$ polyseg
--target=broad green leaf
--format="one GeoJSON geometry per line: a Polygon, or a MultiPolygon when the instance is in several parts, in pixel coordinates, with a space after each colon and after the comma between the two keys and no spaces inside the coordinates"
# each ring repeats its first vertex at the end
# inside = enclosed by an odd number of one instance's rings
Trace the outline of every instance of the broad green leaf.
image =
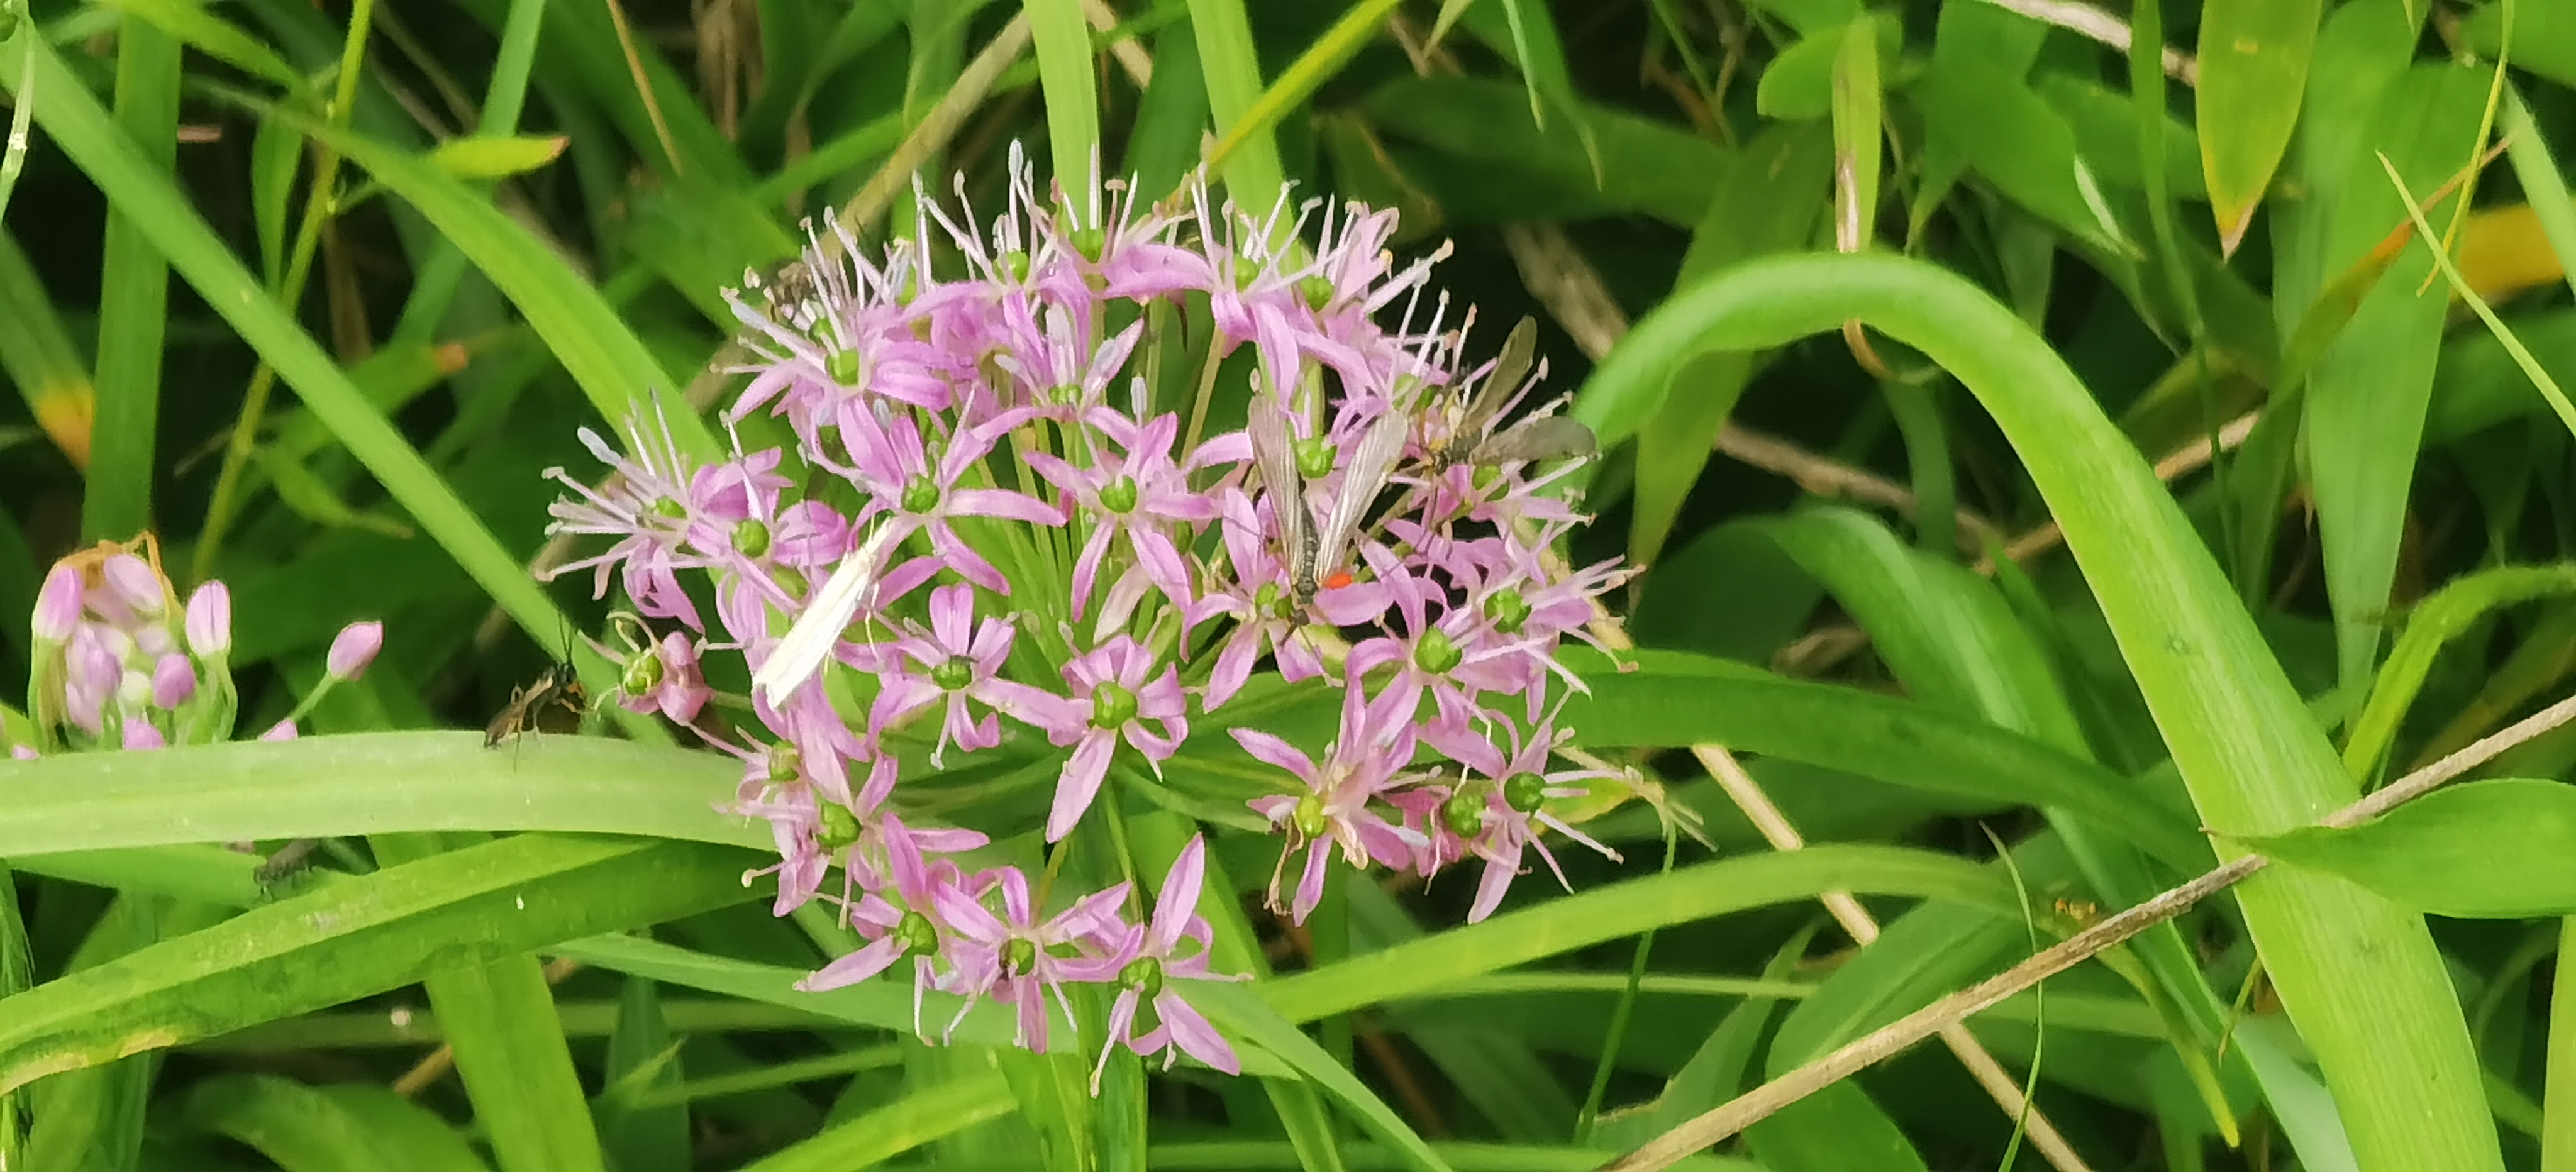
{"type": "Polygon", "coordinates": [[[1983,718],[1953,716],[1924,705],[1856,690],[1793,680],[1722,660],[1641,650],[1632,657],[1637,667],[1624,673],[1588,653],[1568,652],[1565,661],[1586,679],[1591,695],[1571,700],[1561,720],[1589,747],[1680,746],[1714,742],[1742,751],[1822,766],[1933,792],[2065,808],[2114,828],[2185,873],[2206,868],[2207,846],[2172,807],[2100,766],[2034,739],[1996,729],[1983,718]]]}
{"type": "MultiPolygon", "coordinates": [[[[1265,90],[1258,49],[1253,42],[1246,0],[1186,0],[1209,114],[1220,137],[1250,119],[1254,106],[1265,90]]],[[[1229,197],[1245,208],[1265,208],[1278,199],[1286,181],[1274,135],[1265,131],[1247,136],[1242,146],[1233,151],[1219,173],[1229,197]]]]}
{"type": "MultiPolygon", "coordinates": [[[[169,315],[169,267],[131,218],[111,211],[101,250],[101,285],[95,367],[96,415],[91,437],[91,462],[84,487],[82,531],[85,541],[126,540],[151,527],[166,327],[169,315]]],[[[116,118],[153,166],[167,174],[175,166],[183,52],[180,42],[139,21],[121,31],[117,56],[116,118]]]]}
{"type": "Polygon", "coordinates": [[[191,1086],[176,1113],[188,1128],[223,1135],[260,1152],[288,1172],[334,1172],[341,1169],[367,1168],[395,1172],[490,1172],[465,1139],[430,1110],[375,1084],[313,1086],[268,1074],[221,1074],[191,1086]]]}
{"type": "Polygon", "coordinates": [[[291,92],[303,90],[307,83],[305,76],[270,47],[194,0],[115,0],[109,7],[154,25],[173,38],[249,74],[274,83],[291,92]]]}
{"type": "Polygon", "coordinates": [[[2009,883],[1996,871],[1959,859],[1914,850],[1860,845],[1818,845],[1803,850],[1729,858],[1575,893],[1423,939],[1265,982],[1258,993],[1288,1019],[1301,1022],[1437,990],[1455,981],[1673,924],[1688,923],[1773,904],[1809,899],[1829,890],[1956,900],[2010,915],[2015,906],[2009,883]]]}
{"type": "Polygon", "coordinates": [[[825,1128],[822,1132],[744,1167],[743,1172],[840,1172],[881,1163],[973,1126],[1009,1114],[1015,1103],[1007,1081],[998,1070],[986,1070],[912,1092],[849,1120],[825,1128]]]}
{"type": "Polygon", "coordinates": [[[1029,19],[1048,126],[1052,172],[1070,190],[1090,181],[1100,144],[1099,99],[1095,86],[1095,63],[1090,29],[1078,0],[1024,0],[1022,7],[1029,19]]]}
{"type": "Polygon", "coordinates": [[[2344,753],[2346,768],[2363,781],[2375,781],[2396,739],[2401,722],[2432,671],[2436,655],[2495,609],[2543,597],[2576,593],[2576,565],[2530,567],[2496,566],[2455,580],[2414,608],[2378,676],[2362,712],[2352,722],[2344,753]]]}
{"type": "MultiPolygon", "coordinates": [[[[2331,12],[2315,46],[2299,128],[2293,139],[2283,178],[2307,191],[2308,199],[2275,205],[2272,216],[2274,244],[2273,305],[2278,331],[2287,337],[2300,323],[2326,284],[2349,265],[2349,258],[2331,258],[2328,241],[2340,202],[2366,153],[2361,145],[2375,134],[2374,118],[2352,116],[2354,110],[2374,110],[2388,86],[2406,71],[2416,43],[2422,8],[2404,0],[2349,0],[2331,12]]],[[[2382,228],[2396,227],[2394,215],[2382,228]]]]}
{"type": "Polygon", "coordinates": [[[1750,1152],[1771,1172],[1928,1172],[1928,1167],[1896,1124],[1857,1083],[1842,1080],[1794,1102],[1748,1128],[1744,1136],[1750,1152]]]}
{"type": "Polygon", "coordinates": [[[506,178],[537,170],[559,158],[569,140],[564,136],[477,136],[442,141],[429,155],[429,162],[450,176],[462,180],[490,180],[506,178]]]}
{"type": "Polygon", "coordinates": [[[2576,7],[2551,0],[2518,0],[2514,4],[2488,3],[2463,14],[2456,32],[2463,45],[2492,60],[2503,51],[2506,18],[2512,19],[2511,55],[2514,65],[2564,86],[2576,86],[2576,7]]]}
{"type": "Polygon", "coordinates": [[[2576,914],[2576,870],[2566,863],[2576,856],[2576,787],[2546,779],[2495,779],[2460,784],[2413,800],[2368,823],[2348,829],[2310,828],[2244,840],[2257,851],[2286,863],[2347,878],[2411,909],[2458,918],[2519,919],[2576,914]]]}
{"type": "MultiPolygon", "coordinates": [[[[1573,411],[1607,441],[1630,434],[1682,358],[1715,345],[1745,348],[1780,344],[1858,318],[1939,363],[1980,399],[2049,505],[2207,827],[2234,835],[2284,832],[2351,800],[2355,788],[2232,589],[2163,486],[2073,373],[2023,321],[1961,278],[1910,258],[1812,255],[1760,260],[1687,289],[1644,318],[1594,370],[1573,411]]],[[[2339,879],[2282,872],[2258,875],[2235,894],[2283,1002],[2316,1052],[2366,1164],[2486,1172],[2500,1167],[2493,1120],[2479,1088],[2477,1058],[2440,956],[2420,919],[2339,879]],[[2366,975],[2348,964],[2360,952],[2375,958],[2366,975]]]]}
{"type": "Polygon", "coordinates": [[[396,732],[181,747],[150,755],[74,754],[12,765],[9,785],[0,786],[0,858],[112,848],[423,830],[547,830],[619,833],[767,847],[768,830],[714,812],[729,797],[739,771],[723,756],[588,737],[531,736],[489,749],[478,732],[396,732]]]}
{"type": "Polygon", "coordinates": [[[2284,154],[2297,119],[2322,12],[2322,0],[2208,0],[2202,8],[2198,40],[2199,81],[2195,101],[2204,177],[2223,252],[2232,255],[2242,240],[2284,154]]]}
{"type": "MultiPolygon", "coordinates": [[[[536,955],[524,953],[472,963],[446,963],[422,975],[421,982],[437,1015],[478,1124],[504,1172],[575,1172],[605,1169],[606,1163],[542,966],[536,955]]],[[[443,851],[469,849],[492,840],[479,833],[373,835],[369,840],[379,864],[389,866],[437,858],[443,851]]]]}
{"type": "Polygon", "coordinates": [[[399,987],[435,967],[507,957],[557,940],[654,923],[741,901],[743,851],[700,844],[526,834],[333,883],[39,986],[10,1000],[10,1013],[0,1016],[0,1090],[145,1050],[165,1048],[399,987]]]}
{"type": "Polygon", "coordinates": [[[1784,48],[1765,66],[1756,90],[1757,111],[1768,119],[1811,120],[1828,116],[1832,110],[1832,75],[1855,22],[1866,19],[1878,39],[1881,61],[1895,61],[1903,48],[1903,29],[1891,13],[1859,15],[1854,20],[1819,30],[1784,48]]]}
{"type": "MultiPolygon", "coordinates": [[[[2355,682],[2366,676],[2379,646],[2407,518],[2407,507],[2443,328],[2444,298],[2416,294],[2433,269],[2428,254],[2410,249],[2359,302],[2348,325],[2321,353],[2307,381],[2305,447],[2322,553],[2322,572],[2336,619],[2341,679],[2355,682]]],[[[2482,70],[2429,64],[2409,71],[2391,85],[2374,111],[2369,147],[2352,162],[2327,240],[2327,262],[2338,269],[2370,255],[2408,215],[2373,150],[2389,156],[2412,191],[2430,192],[2448,178],[2469,154],[2489,85],[2482,70]]]]}
{"type": "MultiPolygon", "coordinates": [[[[1587,104],[1572,117],[1553,121],[1543,130],[1530,125],[1520,91],[1506,83],[1467,77],[1404,78],[1379,87],[1366,99],[1365,110],[1375,126],[1469,160],[1495,165],[1566,206],[1644,212],[1674,225],[1695,225],[1709,205],[1711,192],[1727,164],[1726,150],[1662,122],[1587,104]],[[1576,124],[1593,134],[1603,164],[1597,180],[1576,124]]],[[[1455,216],[1484,219],[1527,219],[1532,192],[1505,185],[1479,192],[1475,184],[1493,185],[1491,169],[1480,167],[1457,187],[1443,184],[1440,172],[1424,168],[1410,171],[1455,216]]]]}
{"type": "Polygon", "coordinates": [[[1291,112],[1309,102],[1316,90],[1340,72],[1374,38],[1389,12],[1395,7],[1394,0],[1364,0],[1348,9],[1267,87],[1240,118],[1234,119],[1208,153],[1206,162],[1221,169],[1233,154],[1256,137],[1266,143],[1277,124],[1291,112]]]}
{"type": "MultiPolygon", "coordinates": [[[[1685,284],[1754,257],[1795,249],[1811,242],[1827,203],[1816,196],[1832,186],[1835,132],[1822,124],[1769,126],[1734,158],[1711,194],[1683,260],[1679,283],[1685,284]]],[[[1712,456],[1712,445],[1754,372],[1757,355],[1734,351],[1701,355],[1683,381],[1696,393],[1667,399],[1652,425],[1639,433],[1629,540],[1630,560],[1650,565],[1659,557],[1685,500],[1712,456]]]]}

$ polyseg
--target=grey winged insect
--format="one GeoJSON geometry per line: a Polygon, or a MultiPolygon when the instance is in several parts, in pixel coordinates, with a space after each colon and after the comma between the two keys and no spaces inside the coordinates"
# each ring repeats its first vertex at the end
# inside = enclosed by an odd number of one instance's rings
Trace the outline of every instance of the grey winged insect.
{"type": "Polygon", "coordinates": [[[1409,422],[1400,412],[1389,410],[1374,419],[1350,450],[1339,493],[1319,520],[1306,502],[1305,480],[1298,470],[1286,423],[1286,412],[1273,403],[1255,401],[1247,425],[1257,471],[1271,497],[1278,520],[1292,594],[1302,609],[1323,589],[1347,585],[1351,578],[1345,565],[1361,521],[1394,470],[1409,431],[1409,422]]]}
{"type": "Polygon", "coordinates": [[[1590,429],[1579,421],[1560,415],[1531,416],[1497,433],[1492,427],[1498,415],[1525,383],[1535,362],[1535,321],[1524,316],[1512,331],[1488,376],[1470,393],[1461,391],[1449,396],[1445,409],[1454,412],[1447,439],[1427,453],[1432,463],[1444,467],[1461,463],[1489,465],[1558,458],[1588,458],[1597,452],[1597,441],[1590,429]]]}

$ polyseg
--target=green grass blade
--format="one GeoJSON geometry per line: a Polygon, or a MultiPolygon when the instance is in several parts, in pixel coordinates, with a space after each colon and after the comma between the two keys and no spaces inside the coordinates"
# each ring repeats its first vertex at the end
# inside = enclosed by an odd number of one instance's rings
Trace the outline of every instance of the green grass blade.
{"type": "Polygon", "coordinates": [[[1923,851],[1863,845],[1820,845],[1794,852],[1748,855],[1680,868],[1670,873],[1594,888],[1430,937],[1267,982],[1258,990],[1263,999],[1292,1021],[1301,1022],[1439,990],[1456,981],[1669,925],[1692,922],[1757,907],[1804,900],[1832,891],[1938,898],[1982,906],[2001,914],[2018,914],[2006,877],[1963,859],[1923,851]]]}
{"type": "Polygon", "coordinates": [[[1024,0],[1023,7],[1029,20],[1044,101],[1054,175],[1069,194],[1092,182],[1092,173],[1100,142],[1099,101],[1095,85],[1095,64],[1089,27],[1078,0],[1024,0]]]}
{"type": "MultiPolygon", "coordinates": [[[[2310,822],[2352,799],[2356,789],[2207,551],[2161,484],[2067,367],[2025,323],[1966,280],[1919,261],[1884,257],[1805,256],[1753,262],[1685,291],[1645,318],[1593,372],[1573,412],[1610,442],[1638,425],[1683,357],[1710,347],[1773,346],[1859,318],[1937,361],[1978,396],[2014,447],[2058,522],[2207,826],[2224,833],[2273,833],[2310,822]]],[[[2501,1168],[2472,1045],[2447,973],[2422,920],[2337,879],[2267,872],[2237,890],[2237,899],[2284,1004],[2319,1059],[2366,1166],[2433,1170],[2501,1168]],[[2358,954],[2374,958],[2365,972],[2349,963],[2358,954]]]]}
{"type": "MultiPolygon", "coordinates": [[[[267,111],[349,158],[415,207],[464,252],[521,311],[580,386],[605,421],[622,422],[632,411],[650,408],[649,394],[679,387],[597,291],[551,250],[491,204],[489,199],[426,160],[280,107],[267,111]]],[[[684,451],[712,459],[721,452],[711,432],[693,412],[673,409],[667,416],[684,451]]]]}
{"type": "MultiPolygon", "coordinates": [[[[83,502],[84,540],[128,540],[151,524],[157,425],[167,307],[168,266],[131,218],[111,209],[103,244],[91,464],[83,502]]],[[[129,22],[118,39],[116,117],[148,164],[167,176],[175,165],[181,58],[181,43],[147,24],[129,22]]]]}
{"type": "Polygon", "coordinates": [[[13,236],[0,230],[0,366],[14,382],[37,424],[76,467],[88,463],[95,402],[88,372],[54,308],[54,301],[13,236]]]}
{"type": "Polygon", "coordinates": [[[262,1153],[283,1168],[365,1168],[391,1172],[490,1172],[465,1139],[429,1109],[377,1086],[353,1085],[318,1087],[267,1074],[222,1074],[192,1086],[174,1112],[186,1129],[225,1136],[262,1153]]]}
{"type": "Polygon", "coordinates": [[[174,748],[158,755],[62,755],[10,766],[10,784],[0,787],[0,858],[146,846],[432,830],[541,830],[630,834],[765,847],[767,828],[716,814],[711,805],[727,798],[740,770],[720,755],[597,738],[537,735],[488,750],[477,732],[389,732],[174,748]],[[368,786],[352,788],[349,778],[367,778],[368,786]]]}
{"type": "Polygon", "coordinates": [[[2454,262],[2438,244],[2423,213],[2395,166],[2383,153],[2379,158],[2414,224],[2417,239],[2428,245],[2431,257],[2454,291],[2470,306],[2531,381],[2571,433],[2576,433],[2576,406],[2521,341],[2466,281],[2454,262]]]}
{"type": "Polygon", "coordinates": [[[836,1172],[878,1164],[974,1126],[1010,1114],[1017,1105],[1007,1080],[999,1070],[985,1070],[913,1092],[900,1099],[833,1126],[808,1139],[747,1166],[741,1172],[836,1172]]]}
{"type": "MultiPolygon", "coordinates": [[[[1397,6],[1397,0],[1358,0],[1299,56],[1239,117],[1227,118],[1222,105],[1216,108],[1226,130],[1205,157],[1209,166],[1232,177],[1228,164],[1238,152],[1253,142],[1272,143],[1272,131],[1292,111],[1310,100],[1316,91],[1373,40],[1379,27],[1397,6]]],[[[1209,80],[1212,101],[1217,82],[1209,80]]]]}
{"type": "MultiPolygon", "coordinates": [[[[581,1172],[606,1169],[605,1159],[565,1037],[559,1029],[551,990],[538,957],[523,953],[478,964],[445,965],[424,976],[421,981],[455,1058],[456,1069],[474,1109],[476,1122],[493,1149],[503,1172],[581,1172]]],[[[469,847],[489,838],[479,834],[396,834],[371,838],[378,863],[389,867],[436,857],[450,847],[469,847]]]]}
{"type": "Polygon", "coordinates": [[[443,966],[486,962],[561,940],[681,917],[741,901],[742,851],[695,844],[575,836],[522,835],[329,884],[61,978],[11,999],[10,1012],[0,1016],[0,1089],[14,1088],[50,1074],[92,1066],[144,1050],[164,1048],[397,988],[443,966]]]}
{"type": "MultiPolygon", "coordinates": [[[[1187,0],[1211,116],[1221,138],[1252,119],[1263,91],[1258,52],[1252,40],[1246,0],[1187,0]]],[[[1273,135],[1265,132],[1247,134],[1242,145],[1231,151],[1219,174],[1230,197],[1243,207],[1265,211],[1283,192],[1286,176],[1273,135]]]]}
{"type": "MultiPolygon", "coordinates": [[[[136,222],[171,265],[287,382],[403,507],[526,630],[539,639],[557,639],[568,621],[480,521],[390,424],[366,404],[363,394],[300,326],[276,305],[167,178],[156,174],[54,52],[40,46],[31,73],[20,73],[6,55],[0,55],[0,82],[21,93],[32,79],[49,95],[39,118],[76,164],[136,222]]],[[[607,664],[583,652],[601,687],[610,684],[607,664]]],[[[628,724],[629,729],[654,730],[644,735],[668,736],[646,722],[628,724]]],[[[487,204],[477,210],[498,217],[487,204]]]]}

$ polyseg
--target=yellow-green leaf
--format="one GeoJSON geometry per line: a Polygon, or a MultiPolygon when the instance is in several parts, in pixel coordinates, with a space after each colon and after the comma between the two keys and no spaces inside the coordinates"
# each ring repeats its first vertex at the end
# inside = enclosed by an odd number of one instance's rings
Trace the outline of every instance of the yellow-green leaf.
{"type": "Polygon", "coordinates": [[[2196,116],[2205,178],[2224,252],[2231,254],[2246,234],[2252,216],[2281,161],[2298,115],[2321,14],[2321,0],[2210,0],[2203,9],[2198,48],[2200,72],[2196,116]]]}
{"type": "Polygon", "coordinates": [[[535,170],[549,164],[563,152],[568,140],[562,136],[476,136],[445,141],[430,154],[430,161],[448,174],[461,179],[501,179],[535,170]]]}

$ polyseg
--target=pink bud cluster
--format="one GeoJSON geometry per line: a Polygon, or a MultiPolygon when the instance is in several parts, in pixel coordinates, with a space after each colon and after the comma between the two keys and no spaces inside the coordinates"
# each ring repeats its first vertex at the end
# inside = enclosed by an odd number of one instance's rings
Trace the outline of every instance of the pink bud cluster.
{"type": "MultiPolygon", "coordinates": [[[[230,671],[232,609],[230,591],[221,581],[210,581],[193,590],[183,608],[157,562],[134,551],[155,549],[146,539],[128,547],[108,542],[57,561],[41,587],[31,623],[34,653],[28,695],[36,742],[11,745],[12,755],[25,759],[53,752],[98,749],[146,749],[229,740],[237,717],[238,699],[230,671]]],[[[290,739],[296,735],[295,720],[333,683],[357,678],[372,661],[383,641],[381,624],[361,621],[341,630],[327,655],[326,680],[289,716],[270,727],[260,739],[290,739]]]]}
{"type": "Polygon", "coordinates": [[[1547,489],[1563,473],[1532,457],[1466,459],[1497,412],[1468,405],[1520,399],[1519,372],[1464,365],[1465,328],[1444,332],[1445,301],[1423,297],[1432,259],[1397,270],[1387,250],[1395,213],[1280,204],[1263,217],[1212,207],[1202,183],[1165,208],[1138,207],[1116,183],[1043,200],[1015,157],[1009,205],[986,233],[916,192],[918,230],[872,258],[836,223],[789,273],[733,296],[758,361],[724,417],[733,450],[716,461],[687,456],[659,411],[627,421],[625,453],[585,430],[583,442],[621,476],[598,488],[551,470],[575,495],[555,505],[553,530],[609,538],[607,550],[571,565],[671,632],[628,636],[623,704],[687,722],[746,763],[735,812],[769,821],[779,853],[777,912],[824,897],[868,943],[804,982],[825,989],[909,963],[917,988],[992,995],[1019,1008],[1023,1043],[1044,1044],[1043,990],[1091,981],[1119,990],[1107,1043],[1233,1067],[1231,1052],[1163,978],[1206,976],[1205,928],[1172,893],[1198,887],[1195,843],[1146,923],[1127,918],[1123,887],[1080,897],[1048,916],[1016,867],[968,868],[960,858],[1029,831],[1057,845],[1094,820],[1109,778],[1245,801],[1165,766],[1187,753],[1243,776],[1276,767],[1247,812],[1286,836],[1271,906],[1301,921],[1320,900],[1331,858],[1428,875],[1472,857],[1484,866],[1472,917],[1489,914],[1550,829],[1608,853],[1548,812],[1608,773],[1560,765],[1556,712],[1581,683],[1555,657],[1626,573],[1616,562],[1568,572],[1548,552],[1583,518],[1547,489]],[[1051,772],[1052,798],[1039,825],[935,826],[905,794],[971,757],[1051,772]],[[1316,752],[1256,727],[1260,707],[1300,693],[1339,696],[1340,733],[1316,752]],[[750,695],[718,696],[700,666],[715,654],[740,655],[750,695]],[[1199,339],[1189,378],[1159,377],[1185,337],[1199,339]],[[747,711],[758,732],[711,718],[724,707],[747,711]],[[782,442],[745,447],[742,433],[766,428],[782,442]],[[1223,425],[1237,403],[1253,430],[1223,425]]]}

